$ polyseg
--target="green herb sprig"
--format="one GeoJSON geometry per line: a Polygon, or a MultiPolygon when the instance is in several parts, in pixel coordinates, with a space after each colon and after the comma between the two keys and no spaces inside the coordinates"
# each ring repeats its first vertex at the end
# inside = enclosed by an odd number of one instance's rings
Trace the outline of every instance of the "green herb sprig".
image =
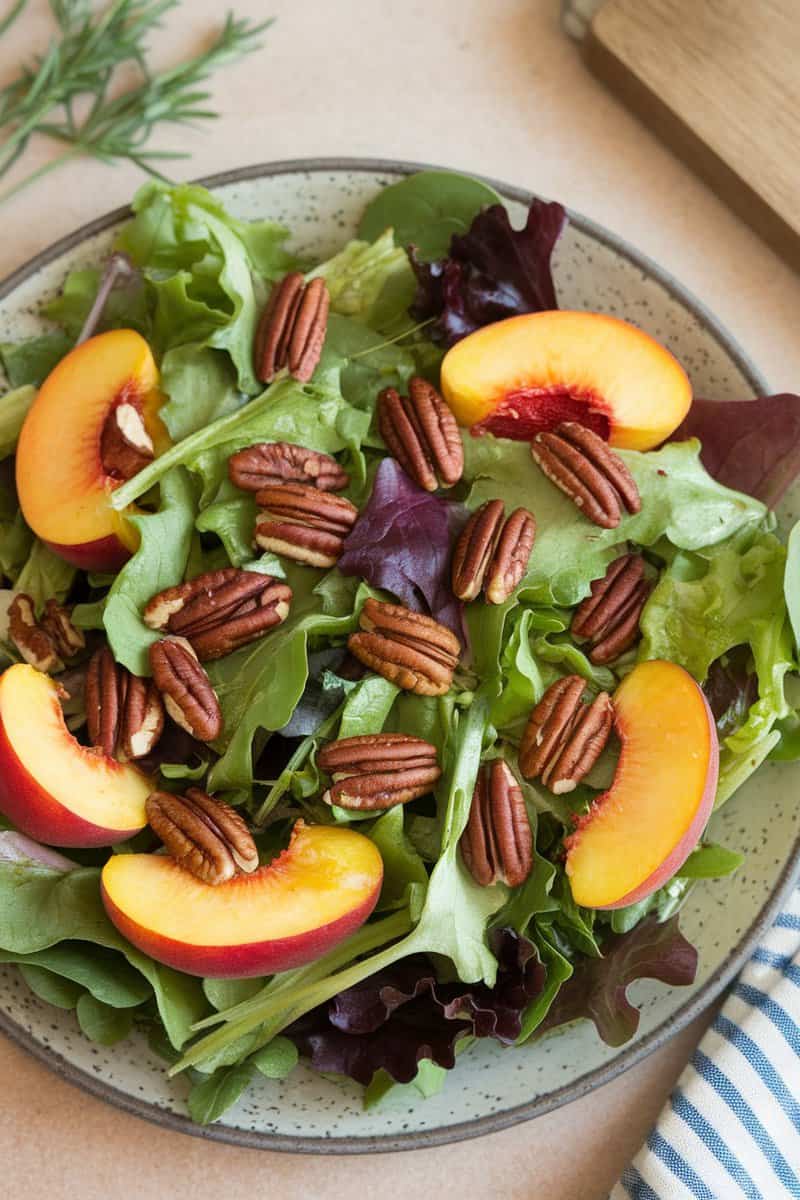
{"type": "MultiPolygon", "coordinates": [[[[180,151],[147,149],[147,144],[157,126],[215,119],[218,114],[207,106],[211,93],[202,86],[217,68],[261,47],[260,36],[272,21],[255,24],[229,13],[220,31],[205,50],[170,69],[155,74],[148,67],[148,36],[160,25],[165,14],[178,6],[181,0],[116,0],[98,14],[89,0],[49,0],[56,31],[47,49],[0,91],[0,178],[4,176],[25,150],[33,134],[43,134],[64,143],[68,149],[0,194],[0,203],[70,159],[85,154],[107,163],[129,160],[148,173],[163,178],[158,163],[190,156],[180,151]],[[142,80],[120,93],[116,87],[120,66],[137,68],[142,80]]],[[[28,0],[18,0],[0,23],[2,35],[24,11],[28,0]]]]}

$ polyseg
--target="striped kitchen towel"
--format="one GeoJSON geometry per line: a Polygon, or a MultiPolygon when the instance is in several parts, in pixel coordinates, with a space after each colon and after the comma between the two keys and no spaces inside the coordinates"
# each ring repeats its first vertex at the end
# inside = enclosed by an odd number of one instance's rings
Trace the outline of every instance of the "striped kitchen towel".
{"type": "Polygon", "coordinates": [[[786,910],[778,918],[731,989],[718,1016],[708,1030],[646,1142],[611,1193],[610,1200],[783,1200],[800,1200],[800,889],[796,889],[786,910]]]}

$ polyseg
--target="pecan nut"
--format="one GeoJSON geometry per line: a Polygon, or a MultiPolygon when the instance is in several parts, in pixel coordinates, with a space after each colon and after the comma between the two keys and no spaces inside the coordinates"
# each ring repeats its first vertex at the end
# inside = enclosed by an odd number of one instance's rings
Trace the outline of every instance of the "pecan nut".
{"type": "Polygon", "coordinates": [[[218,885],[231,879],[240,872],[251,873],[259,867],[259,856],[253,837],[240,814],[230,806],[197,788],[189,788],[184,795],[155,791],[146,800],[146,813],[149,824],[175,860],[197,878],[211,885],[218,885]]]}
{"type": "Polygon", "coordinates": [[[130,401],[123,401],[113,407],[105,421],[101,433],[100,455],[105,473],[121,480],[130,479],[154,459],[154,446],[138,407],[130,401]]]}
{"type": "Polygon", "coordinates": [[[82,631],[76,628],[72,621],[70,611],[52,598],[47,600],[44,613],[40,622],[41,626],[50,637],[61,659],[67,660],[73,657],[85,648],[85,637],[82,631]]]}
{"type": "Polygon", "coordinates": [[[452,565],[452,589],[457,598],[465,602],[475,599],[483,588],[487,602],[494,604],[504,603],[511,595],[526,572],[535,539],[536,527],[534,516],[526,508],[517,508],[506,521],[503,501],[490,499],[471,515],[456,544],[452,565]]]}
{"type": "Polygon", "coordinates": [[[386,388],[380,394],[378,402],[378,423],[380,433],[390,452],[406,473],[423,489],[432,492],[439,486],[450,488],[462,477],[464,461],[460,432],[454,416],[434,386],[420,376],[410,380],[408,397],[403,397],[393,388],[386,388]]]}
{"type": "Polygon", "coordinates": [[[528,878],[533,866],[533,836],[521,788],[504,759],[497,758],[481,766],[476,782],[468,821],[460,840],[461,853],[467,869],[480,886],[489,886],[500,881],[511,887],[519,886],[528,878]]]}
{"type": "Polygon", "coordinates": [[[326,283],[322,278],[313,279],[306,286],[303,274],[292,272],[274,286],[257,328],[254,346],[254,366],[256,377],[263,383],[270,384],[280,370],[287,368],[292,377],[301,382],[309,382],[320,359],[326,333],[330,299],[326,283]]]}
{"type": "Polygon", "coordinates": [[[88,733],[93,746],[107,756],[123,761],[134,760],[147,756],[159,741],[164,727],[165,715],[162,701],[154,681],[136,676],[115,661],[109,646],[97,650],[89,661],[85,686],[85,703],[88,733]]]}
{"type": "Polygon", "coordinates": [[[201,663],[222,657],[260,637],[286,619],[291,603],[292,591],[285,583],[267,574],[230,567],[202,574],[189,581],[164,590],[150,599],[143,612],[143,620],[151,628],[168,631],[189,640],[201,663]]]}
{"type": "Polygon", "coordinates": [[[149,646],[149,659],[155,683],[162,696],[167,713],[182,728],[199,741],[211,742],[219,736],[224,725],[218,698],[205,670],[200,664],[190,643],[183,638],[170,635],[149,646]]]}
{"type": "Polygon", "coordinates": [[[608,742],[613,725],[613,708],[610,696],[605,692],[600,692],[590,704],[583,704],[585,681],[578,675],[568,675],[552,683],[531,713],[522,738],[519,753],[520,770],[526,779],[538,778],[556,795],[571,792],[593,767],[608,742]]]}
{"type": "Polygon", "coordinates": [[[620,522],[622,505],[631,513],[640,512],[641,502],[637,486],[627,467],[600,436],[577,422],[564,422],[551,431],[538,433],[531,444],[531,454],[546,476],[575,503],[590,520],[604,528],[615,528],[620,522]]]}
{"type": "Polygon", "coordinates": [[[260,509],[255,528],[255,542],[260,547],[304,564],[319,567],[332,567],[343,552],[344,541],[358,518],[358,509],[347,499],[298,483],[282,483],[268,486],[257,493],[256,499],[260,509]]]}
{"type": "Polygon", "coordinates": [[[332,786],[324,792],[323,799],[328,804],[363,810],[383,810],[398,804],[403,804],[428,793],[441,776],[435,747],[422,739],[402,734],[378,734],[351,737],[327,744],[317,754],[317,763],[333,780],[332,786]]]}
{"type": "Polygon", "coordinates": [[[332,456],[300,446],[283,442],[255,444],[232,455],[228,463],[228,474],[231,482],[242,490],[256,492],[271,484],[290,483],[306,484],[322,491],[339,492],[349,485],[349,476],[332,456]]]}
{"type": "Polygon", "coordinates": [[[359,620],[362,632],[351,634],[348,640],[348,649],[363,664],[401,688],[422,695],[443,695],[450,689],[460,653],[460,643],[451,631],[432,618],[400,606],[369,598],[364,604],[359,620]]]}
{"type": "Polygon", "coordinates": [[[651,584],[644,576],[644,561],[640,555],[626,554],[616,559],[610,564],[604,577],[591,583],[591,593],[576,610],[571,623],[571,631],[575,637],[588,640],[591,645],[589,656],[592,662],[601,665],[611,662],[634,644],[638,637],[640,617],[651,591],[651,584]]]}
{"type": "Polygon", "coordinates": [[[37,620],[32,597],[25,593],[17,593],[8,608],[9,638],[17,648],[24,660],[42,672],[49,673],[61,671],[64,666],[64,660],[71,658],[86,646],[84,635],[72,623],[69,611],[53,599],[48,600],[41,621],[37,620]]]}

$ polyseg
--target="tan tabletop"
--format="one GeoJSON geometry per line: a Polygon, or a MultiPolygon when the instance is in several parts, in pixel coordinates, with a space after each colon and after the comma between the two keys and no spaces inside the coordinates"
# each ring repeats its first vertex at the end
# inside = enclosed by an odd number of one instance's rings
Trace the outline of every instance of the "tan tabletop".
{"type": "MultiPolygon", "coordinates": [[[[800,388],[800,346],[797,338],[800,280],[583,70],[577,50],[559,31],[557,0],[232,0],[237,13],[278,17],[262,52],[220,75],[214,95],[222,119],[198,131],[177,131],[163,143],[192,151],[193,159],[177,165],[175,176],[185,178],[261,161],[319,155],[395,157],[446,164],[531,187],[597,219],[669,268],[719,316],[767,375],[775,391],[800,388]]],[[[514,1199],[600,1200],[645,1135],[705,1025],[702,1019],[645,1062],[593,1095],[543,1118],[490,1137],[427,1151],[357,1159],[296,1157],[238,1149],[170,1133],[116,1111],[61,1081],[0,1037],[0,1075],[4,1088],[0,1141],[0,1193],[35,1200],[98,1200],[125,1194],[140,1200],[228,1197],[453,1196],[514,1199]]],[[[1,210],[0,275],[8,273],[51,241],[128,199],[142,177],[133,169],[76,162],[18,196],[1,210]]],[[[156,55],[166,63],[198,44],[224,7],[217,0],[187,0],[165,30],[156,55]]],[[[44,0],[35,0],[12,37],[4,38],[0,78],[41,42],[46,25],[44,0]]],[[[25,156],[28,169],[45,161],[52,148],[40,143],[25,156]]]]}

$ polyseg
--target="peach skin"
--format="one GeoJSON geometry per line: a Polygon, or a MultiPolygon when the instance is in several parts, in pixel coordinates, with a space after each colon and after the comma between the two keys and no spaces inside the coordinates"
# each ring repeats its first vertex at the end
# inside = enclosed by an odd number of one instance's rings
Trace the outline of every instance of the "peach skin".
{"type": "Polygon", "coordinates": [[[84,570],[118,570],[138,544],[138,534],[123,513],[114,512],[109,503],[109,494],[122,481],[106,471],[101,454],[101,441],[106,420],[115,407],[125,402],[136,407],[157,450],[163,449],[168,439],[157,413],[163,399],[158,390],[158,371],[146,341],[133,330],[119,329],[93,337],[67,354],[44,381],[23,425],[17,449],[16,464],[17,488],[23,515],[34,532],[65,560],[84,570]]]}
{"type": "Polygon", "coordinates": [[[109,917],[123,935],[137,947],[156,960],[189,974],[219,978],[238,978],[265,975],[303,965],[323,955],[364,923],[376,905],[383,877],[383,862],[375,845],[361,833],[343,827],[309,826],[297,821],[288,848],[267,865],[214,886],[203,882],[168,856],[159,854],[114,855],[102,869],[102,895],[109,917]]]}
{"type": "Polygon", "coordinates": [[[55,682],[28,664],[14,664],[0,676],[0,810],[25,834],[45,844],[66,847],[89,847],[109,845],[124,840],[142,829],[146,823],[145,801],[152,788],[151,781],[137,769],[79,744],[66,727],[55,682]]]}
{"type": "Polygon", "coordinates": [[[612,787],[598,798],[567,839],[566,870],[576,904],[609,910],[641,901],[664,884],[680,868],[699,840],[712,810],[717,786],[719,754],[715,723],[701,688],[682,667],[665,661],[655,660],[638,664],[622,682],[614,695],[615,726],[621,742],[621,753],[612,787]]]}
{"type": "Polygon", "coordinates": [[[516,440],[531,440],[536,434],[569,420],[580,422],[608,440],[613,447],[641,450],[651,449],[669,437],[686,415],[693,395],[686,373],[668,350],[632,324],[604,314],[564,310],[521,315],[483,327],[455,344],[446,354],[441,367],[441,387],[445,399],[460,425],[516,440]]]}

